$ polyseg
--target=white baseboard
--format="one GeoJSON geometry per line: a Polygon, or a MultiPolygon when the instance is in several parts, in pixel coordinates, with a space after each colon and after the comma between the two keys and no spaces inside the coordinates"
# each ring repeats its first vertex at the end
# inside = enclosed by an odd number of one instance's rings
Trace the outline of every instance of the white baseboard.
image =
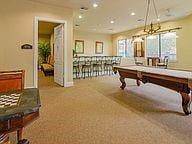
{"type": "Polygon", "coordinates": [[[70,87],[74,86],[74,83],[72,82],[68,82],[63,86],[66,87],[70,87]]]}
{"type": "Polygon", "coordinates": [[[35,88],[35,86],[31,86],[33,87],[25,87],[25,89],[35,88]]]}

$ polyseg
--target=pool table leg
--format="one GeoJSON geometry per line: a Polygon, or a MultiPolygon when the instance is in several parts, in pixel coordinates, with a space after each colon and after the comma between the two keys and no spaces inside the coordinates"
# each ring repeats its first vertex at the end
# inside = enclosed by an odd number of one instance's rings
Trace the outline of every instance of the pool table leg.
{"type": "Polygon", "coordinates": [[[190,97],[192,97],[190,92],[190,94],[189,94],[181,92],[182,100],[182,105],[184,113],[187,115],[191,114],[190,106],[192,98],[190,97]]]}
{"type": "Polygon", "coordinates": [[[125,79],[124,77],[120,77],[120,80],[122,84],[120,87],[123,91],[126,86],[125,79]]]}

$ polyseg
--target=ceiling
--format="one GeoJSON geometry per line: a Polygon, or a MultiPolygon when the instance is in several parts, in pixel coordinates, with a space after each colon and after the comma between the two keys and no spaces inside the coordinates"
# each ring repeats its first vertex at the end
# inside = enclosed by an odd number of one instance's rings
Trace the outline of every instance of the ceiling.
{"type": "MultiPolygon", "coordinates": [[[[147,2],[147,0],[30,0],[32,1],[39,2],[62,7],[71,8],[74,10],[74,28],[77,30],[85,31],[89,31],[101,33],[107,33],[111,34],[131,29],[138,27],[144,26],[144,21],[137,21],[140,19],[144,19],[145,17],[147,2]],[[97,8],[93,8],[92,5],[95,1],[99,5],[97,8]],[[80,10],[80,7],[86,7],[89,9],[86,11],[84,10],[80,10]],[[136,16],[131,16],[132,11],[136,13],[136,16]],[[77,18],[80,14],[84,17],[81,19],[77,18]],[[109,23],[112,19],[116,22],[113,24],[109,23]],[[76,27],[75,25],[80,25],[76,27]]],[[[192,6],[192,0],[155,0],[158,13],[160,16],[161,22],[174,19],[188,15],[192,13],[191,4],[192,6]]],[[[152,9],[150,16],[150,20],[156,20],[155,15],[152,9]]]]}

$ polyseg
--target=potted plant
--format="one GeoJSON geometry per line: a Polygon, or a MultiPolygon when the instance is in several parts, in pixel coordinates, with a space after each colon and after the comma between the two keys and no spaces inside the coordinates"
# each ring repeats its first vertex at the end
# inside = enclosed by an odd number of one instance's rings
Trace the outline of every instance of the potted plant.
{"type": "Polygon", "coordinates": [[[47,63],[48,57],[51,53],[51,49],[50,44],[49,42],[39,42],[38,45],[39,50],[39,54],[42,60],[42,63],[47,63]]]}

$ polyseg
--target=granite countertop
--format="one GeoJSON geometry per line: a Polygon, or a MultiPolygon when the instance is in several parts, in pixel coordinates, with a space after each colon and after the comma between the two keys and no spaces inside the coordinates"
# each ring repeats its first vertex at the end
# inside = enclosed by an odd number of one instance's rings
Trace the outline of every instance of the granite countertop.
{"type": "Polygon", "coordinates": [[[2,95],[9,95],[14,93],[21,94],[19,101],[17,105],[8,107],[0,108],[0,121],[4,121],[17,117],[24,116],[31,113],[39,111],[39,109],[41,105],[40,101],[39,90],[36,88],[28,88],[30,89],[25,89],[21,91],[12,91],[4,93],[0,93],[0,97],[2,95]]]}

